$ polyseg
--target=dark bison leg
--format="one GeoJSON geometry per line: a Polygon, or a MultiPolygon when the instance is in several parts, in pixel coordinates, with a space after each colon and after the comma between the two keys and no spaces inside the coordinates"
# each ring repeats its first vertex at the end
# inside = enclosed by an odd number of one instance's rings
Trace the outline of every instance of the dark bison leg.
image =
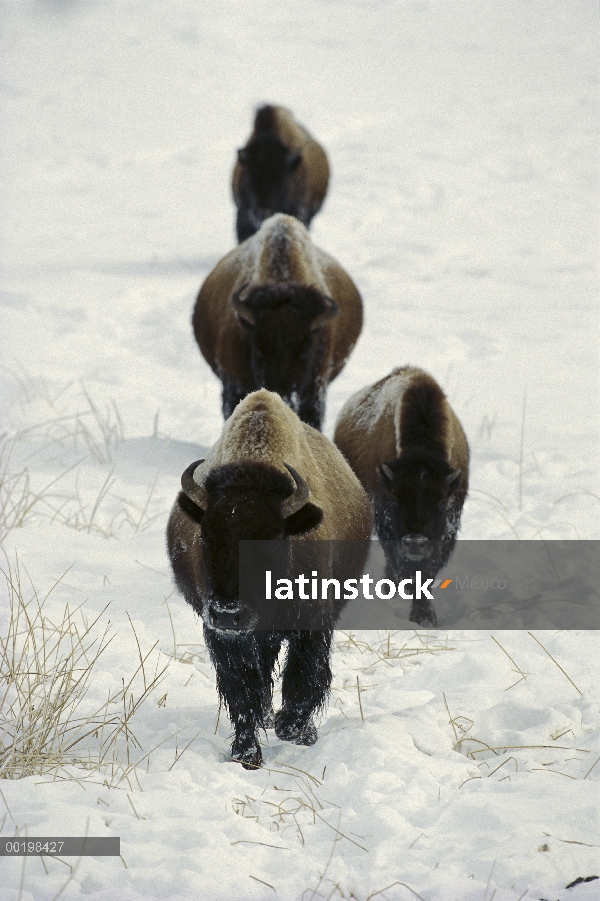
{"type": "Polygon", "coordinates": [[[420,600],[413,600],[409,617],[410,621],[424,627],[433,628],[437,627],[437,617],[432,602],[425,598],[420,600]]]}
{"type": "Polygon", "coordinates": [[[324,385],[318,383],[312,387],[310,392],[301,398],[298,409],[298,416],[302,421],[320,431],[325,413],[325,405],[326,389],[324,385]]]}
{"type": "Polygon", "coordinates": [[[332,635],[332,631],[297,631],[288,633],[288,648],[282,683],[283,707],[275,716],[275,730],[278,738],[298,744],[311,745],[317,740],[317,731],[312,720],[313,713],[323,706],[330,688],[332,676],[329,659],[332,635]]]}
{"type": "MultiPolygon", "coordinates": [[[[456,542],[456,531],[449,525],[447,537],[435,543],[435,551],[430,561],[428,562],[424,576],[435,579],[441,569],[446,566],[452,555],[456,542]]],[[[437,627],[437,617],[432,603],[427,598],[419,600],[415,599],[412,603],[409,620],[425,627],[437,627]]]]}
{"type": "Polygon", "coordinates": [[[236,382],[227,376],[221,376],[222,386],[222,406],[223,416],[225,420],[229,418],[238,404],[247,394],[240,390],[236,382]]]}
{"type": "Polygon", "coordinates": [[[248,212],[245,208],[238,208],[236,220],[236,231],[238,243],[241,243],[256,233],[257,229],[250,220],[248,212]]]}
{"type": "MultiPolygon", "coordinates": [[[[409,618],[409,622],[414,622],[423,627],[427,627],[432,628],[437,627],[437,617],[432,602],[425,598],[412,600],[409,618]]],[[[394,545],[390,545],[384,549],[386,555],[387,563],[385,575],[397,584],[401,579],[414,577],[413,573],[398,567],[397,562],[393,558],[391,548],[397,544],[394,541],[394,545]]]]}
{"type": "Polygon", "coordinates": [[[262,755],[258,739],[258,730],[263,724],[263,710],[264,698],[269,692],[270,673],[265,677],[258,645],[253,632],[239,633],[233,637],[224,638],[216,631],[204,626],[204,636],[216,674],[218,692],[228,711],[235,732],[231,750],[232,758],[240,762],[247,769],[259,767],[262,762],[262,755]]]}
{"type": "Polygon", "coordinates": [[[275,723],[275,716],[272,703],[273,681],[273,669],[278,656],[283,639],[283,634],[279,632],[259,632],[254,632],[262,662],[262,670],[265,682],[262,699],[262,725],[264,729],[273,728],[275,723]]]}

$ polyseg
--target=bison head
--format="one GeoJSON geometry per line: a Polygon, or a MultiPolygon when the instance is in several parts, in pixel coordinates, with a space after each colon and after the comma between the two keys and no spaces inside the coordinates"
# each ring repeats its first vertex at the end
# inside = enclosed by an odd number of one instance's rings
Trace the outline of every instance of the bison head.
{"type": "Polygon", "coordinates": [[[242,199],[255,227],[259,228],[263,221],[278,212],[294,212],[290,207],[289,186],[290,177],[297,169],[302,159],[300,151],[290,150],[282,140],[274,134],[259,134],[245,147],[238,151],[238,161],[242,169],[241,189],[242,199]]]}
{"type": "Polygon", "coordinates": [[[322,522],[323,511],[309,500],[309,489],[306,482],[292,466],[285,464],[293,480],[293,488],[287,475],[268,465],[252,462],[226,464],[206,472],[198,460],[184,472],[181,481],[184,494],[197,508],[202,550],[202,619],[209,628],[224,630],[252,628],[256,620],[252,610],[239,600],[239,540],[275,541],[307,533],[322,522]]]}
{"type": "Polygon", "coordinates": [[[315,382],[324,380],[320,368],[325,350],[321,329],[339,313],[339,304],[316,288],[293,284],[280,286],[260,285],[253,287],[243,296],[247,286],[243,286],[230,299],[241,327],[247,332],[250,343],[250,362],[255,389],[264,388],[277,393],[298,414],[299,400],[314,388],[315,382]]]}
{"type": "Polygon", "coordinates": [[[424,552],[429,541],[440,541],[452,536],[455,514],[453,500],[462,479],[461,471],[451,467],[442,455],[428,449],[412,448],[402,452],[398,458],[381,466],[381,475],[390,503],[386,504],[386,515],[390,521],[386,530],[389,537],[403,540],[424,552]]]}

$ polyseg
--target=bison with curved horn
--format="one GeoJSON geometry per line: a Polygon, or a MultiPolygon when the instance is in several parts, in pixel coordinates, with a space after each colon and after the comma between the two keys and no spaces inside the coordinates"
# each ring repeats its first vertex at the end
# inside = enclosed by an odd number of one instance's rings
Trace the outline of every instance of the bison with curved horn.
{"type": "MultiPolygon", "coordinates": [[[[373,505],[377,537],[382,540],[391,576],[397,581],[407,575],[411,575],[416,563],[431,578],[448,562],[454,548],[469,481],[469,448],[463,428],[438,383],[422,369],[407,366],[396,369],[384,378],[352,395],[341,410],[334,434],[334,442],[344,455],[369,495],[373,505]]],[[[410,619],[422,625],[435,626],[437,621],[434,609],[429,600],[413,601],[410,619]]]]}
{"type": "Polygon", "coordinates": [[[320,429],[324,415],[326,387],[343,368],[360,334],[362,326],[362,299],[351,278],[336,260],[313,244],[306,229],[297,219],[278,213],[266,221],[257,234],[223,258],[202,284],[195,306],[192,321],[195,337],[202,354],[222,383],[223,416],[227,419],[241,399],[251,392],[263,388],[278,393],[305,423],[320,429]]]}
{"type": "Polygon", "coordinates": [[[324,149],[294,117],[290,111],[281,106],[265,105],[257,110],[252,134],[243,148],[239,149],[232,177],[232,191],[237,210],[236,229],[238,241],[242,242],[254,234],[271,215],[280,212],[294,216],[308,227],[312,219],[322,206],[327,190],[329,178],[329,165],[324,149]]]}
{"type": "MultiPolygon", "coordinates": [[[[223,432],[206,460],[194,463],[183,473],[181,491],[170,515],[167,533],[168,551],[177,586],[186,600],[202,618],[205,639],[215,671],[219,695],[227,708],[235,732],[230,756],[248,768],[260,766],[263,759],[257,731],[273,726],[280,739],[310,746],[318,738],[312,715],[324,705],[331,684],[330,654],[332,628],[297,630],[251,630],[257,619],[248,602],[240,599],[239,568],[239,541],[253,540],[300,543],[300,549],[326,539],[358,542],[365,555],[353,564],[362,572],[372,528],[372,514],[368,497],[344,458],[327,438],[298,419],[276,394],[261,390],[246,397],[225,424],[223,432]],[[283,641],[287,641],[287,654],[282,676],[282,709],[272,715],[273,670],[283,641]]],[[[324,609],[335,602],[327,599],[318,602],[324,609]]]]}

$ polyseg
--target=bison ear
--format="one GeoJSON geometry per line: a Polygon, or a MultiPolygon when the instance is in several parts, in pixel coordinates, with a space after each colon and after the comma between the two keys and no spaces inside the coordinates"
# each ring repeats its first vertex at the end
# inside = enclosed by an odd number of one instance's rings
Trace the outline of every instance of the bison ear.
{"type": "Polygon", "coordinates": [[[247,304],[245,300],[241,300],[241,296],[244,291],[248,287],[248,283],[244,283],[230,298],[230,302],[238,318],[247,325],[255,326],[256,322],[253,311],[251,309],[247,304]]]}
{"type": "Polygon", "coordinates": [[[238,149],[237,154],[238,160],[241,165],[247,164],[249,157],[249,153],[247,148],[238,149]]]}
{"type": "Polygon", "coordinates": [[[286,155],[286,165],[289,172],[293,172],[298,166],[302,160],[302,155],[300,151],[294,151],[296,152],[289,151],[286,155]]]}
{"type": "Polygon", "coordinates": [[[462,473],[460,469],[457,469],[452,471],[445,477],[445,481],[448,486],[451,486],[451,490],[454,491],[459,486],[462,477],[462,473]]]}
{"type": "Polygon", "coordinates": [[[323,517],[323,511],[318,507],[309,501],[293,514],[285,519],[286,535],[297,535],[304,534],[312,530],[321,524],[323,517]]]}
{"type": "Polygon", "coordinates": [[[311,322],[311,331],[314,331],[326,324],[338,315],[340,310],[339,306],[333,298],[324,295],[322,299],[323,299],[324,308],[322,312],[317,315],[311,322]]]}

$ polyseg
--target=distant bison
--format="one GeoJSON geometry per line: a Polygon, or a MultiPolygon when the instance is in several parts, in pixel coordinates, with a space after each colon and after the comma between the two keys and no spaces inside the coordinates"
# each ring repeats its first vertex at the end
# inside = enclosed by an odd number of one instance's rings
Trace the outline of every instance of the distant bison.
{"type": "Polygon", "coordinates": [[[295,218],[278,213],[266,221],[258,233],[224,257],[206,279],[199,292],[192,318],[194,333],[202,354],[223,384],[222,399],[223,416],[227,419],[241,399],[254,390],[262,388],[277,392],[304,422],[320,429],[324,415],[326,387],[341,371],[361,332],[363,315],[361,297],[350,276],[333,258],[313,244],[305,227],[295,218]]]}
{"type": "MultiPolygon", "coordinates": [[[[373,504],[376,533],[383,542],[391,575],[400,580],[416,563],[432,578],[448,561],[454,548],[469,479],[469,448],[463,429],[438,383],[423,370],[411,367],[397,368],[386,377],[351,396],[342,409],[335,429],[334,442],[343,453],[366,490],[373,504]]],[[[422,625],[436,625],[436,615],[429,600],[413,601],[410,618],[422,625]]]]}
{"type": "MultiPolygon", "coordinates": [[[[309,746],[318,739],[312,716],[325,702],[332,678],[329,661],[332,630],[304,631],[235,631],[242,620],[252,623],[252,612],[240,598],[239,573],[239,540],[282,540],[312,545],[307,539],[365,541],[364,556],[355,563],[361,573],[372,528],[372,513],[367,495],[341,454],[326,437],[301,422],[276,394],[262,390],[248,396],[226,422],[222,434],[205,461],[194,462],[181,477],[182,489],[170,515],[167,533],[168,552],[178,588],[203,621],[205,639],[216,674],[218,691],[228,710],[235,732],[231,756],[248,768],[260,766],[262,759],[257,730],[274,725],[278,738],[309,746]],[[288,643],[282,682],[282,709],[272,718],[273,671],[283,640],[288,643]]],[[[318,602],[324,608],[336,602],[325,600],[318,602]]]]}
{"type": "Polygon", "coordinates": [[[329,176],[329,165],[325,152],[304,127],[296,122],[290,111],[282,107],[267,105],[257,110],[252,134],[244,147],[239,150],[232,178],[232,191],[237,210],[236,228],[238,241],[242,242],[255,233],[266,219],[279,211],[297,217],[307,227],[321,207],[327,191],[329,176]]]}

